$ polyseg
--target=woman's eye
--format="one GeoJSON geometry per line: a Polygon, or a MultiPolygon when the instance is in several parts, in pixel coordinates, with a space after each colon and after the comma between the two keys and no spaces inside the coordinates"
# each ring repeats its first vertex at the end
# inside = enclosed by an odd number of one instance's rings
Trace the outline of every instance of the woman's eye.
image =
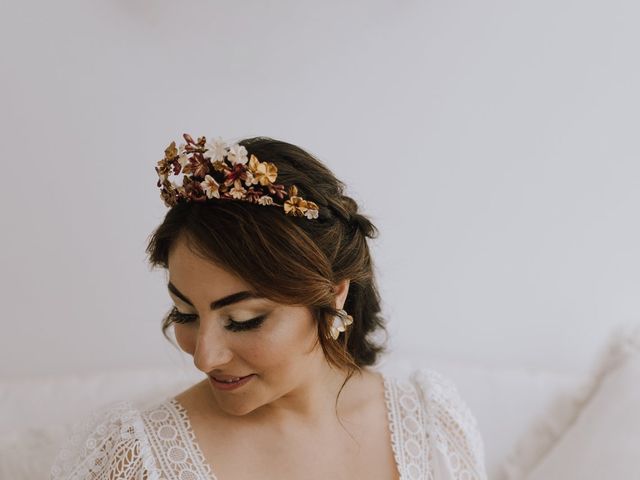
{"type": "Polygon", "coordinates": [[[176,307],[174,307],[169,314],[169,319],[174,323],[189,323],[193,321],[198,317],[194,314],[185,314],[178,311],[176,307]]]}
{"type": "Polygon", "coordinates": [[[242,331],[256,329],[260,327],[263,323],[267,316],[268,315],[261,315],[261,316],[251,319],[247,321],[240,322],[236,322],[229,318],[229,324],[224,327],[227,329],[233,331],[242,331]]]}
{"type": "MultiPolygon", "coordinates": [[[[224,327],[231,331],[243,331],[255,329],[261,326],[267,316],[266,314],[246,321],[239,322],[229,319],[229,324],[224,327]]],[[[180,324],[189,323],[194,321],[199,317],[195,314],[185,314],[178,311],[175,306],[170,312],[169,317],[173,323],[182,323],[180,324]]]]}

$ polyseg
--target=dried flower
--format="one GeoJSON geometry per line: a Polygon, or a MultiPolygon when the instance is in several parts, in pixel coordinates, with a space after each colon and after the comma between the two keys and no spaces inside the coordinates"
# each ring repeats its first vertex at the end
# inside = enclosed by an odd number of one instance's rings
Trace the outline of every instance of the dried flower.
{"type": "Polygon", "coordinates": [[[211,159],[212,162],[223,161],[225,156],[227,153],[227,146],[225,142],[219,137],[215,141],[205,144],[207,150],[205,153],[206,156],[211,159]]]}
{"type": "Polygon", "coordinates": [[[220,186],[213,177],[207,174],[204,181],[201,184],[202,188],[205,192],[208,198],[214,198],[212,197],[220,198],[219,188],[220,186]]]}
{"type": "Polygon", "coordinates": [[[229,192],[231,196],[235,199],[241,199],[245,197],[246,190],[243,188],[241,183],[239,179],[235,180],[234,186],[229,192]]]}
{"type": "Polygon", "coordinates": [[[247,151],[245,147],[238,144],[233,144],[227,153],[227,157],[229,161],[233,164],[245,164],[247,161],[247,151]]]}
{"type": "Polygon", "coordinates": [[[264,162],[259,162],[256,156],[252,154],[249,160],[248,169],[256,179],[255,183],[259,183],[264,186],[274,183],[277,177],[277,168],[274,163],[264,162]]]}
{"type": "Polygon", "coordinates": [[[307,208],[306,203],[301,197],[294,196],[289,198],[289,199],[285,201],[284,206],[285,213],[290,214],[296,216],[302,216],[305,212],[307,208]]]}
{"type": "Polygon", "coordinates": [[[318,205],[299,196],[297,186],[291,185],[287,190],[284,185],[275,183],[277,178],[277,166],[269,162],[260,162],[254,154],[248,155],[247,149],[238,143],[228,146],[219,136],[216,140],[208,142],[203,135],[196,141],[186,132],[183,136],[186,143],[181,143],[178,147],[174,141],[164,151],[164,158],[157,162],[155,169],[158,176],[157,186],[161,189],[160,196],[167,207],[172,207],[183,201],[194,201],[201,202],[212,199],[229,199],[245,201],[260,205],[282,207],[287,215],[296,216],[304,216],[309,219],[318,218],[318,205]],[[178,185],[168,178],[172,174],[176,176],[183,173],[182,185],[178,185]],[[277,203],[275,199],[286,199],[283,203],[277,203]]]}

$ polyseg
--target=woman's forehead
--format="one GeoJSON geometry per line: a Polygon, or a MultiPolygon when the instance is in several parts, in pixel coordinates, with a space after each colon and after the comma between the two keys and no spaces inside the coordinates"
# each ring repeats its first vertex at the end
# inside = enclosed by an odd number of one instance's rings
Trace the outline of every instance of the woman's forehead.
{"type": "Polygon", "coordinates": [[[169,254],[168,265],[169,276],[178,282],[183,276],[189,278],[198,277],[199,282],[210,280],[215,283],[232,283],[242,286],[248,285],[239,277],[213,261],[195,253],[185,245],[181,244],[175,247],[169,254]]]}

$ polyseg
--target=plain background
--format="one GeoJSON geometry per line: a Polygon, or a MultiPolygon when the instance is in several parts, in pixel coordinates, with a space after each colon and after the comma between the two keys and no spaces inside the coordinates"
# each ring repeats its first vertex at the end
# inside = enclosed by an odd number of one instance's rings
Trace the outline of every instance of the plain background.
{"type": "Polygon", "coordinates": [[[639,322],[640,252],[639,201],[640,7],[633,1],[308,1],[64,1],[3,2],[0,12],[2,170],[0,260],[3,313],[0,341],[0,376],[4,378],[178,364],[185,359],[160,333],[160,320],[171,304],[164,271],[150,271],[144,251],[148,237],[165,215],[154,168],[167,145],[185,132],[234,140],[263,134],[294,143],[318,156],[348,185],[348,192],[381,231],[371,245],[394,352],[421,350],[428,356],[489,365],[581,371],[615,325],[639,322]]]}

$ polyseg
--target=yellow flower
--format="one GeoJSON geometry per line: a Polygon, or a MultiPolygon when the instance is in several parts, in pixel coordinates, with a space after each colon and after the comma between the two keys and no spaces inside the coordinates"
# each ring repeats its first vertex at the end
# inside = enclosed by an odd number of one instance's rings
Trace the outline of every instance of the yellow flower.
{"type": "Polygon", "coordinates": [[[248,164],[248,169],[251,173],[253,177],[253,184],[260,183],[260,185],[265,186],[274,183],[277,178],[277,168],[275,164],[267,162],[259,162],[255,155],[251,154],[248,164]]]}
{"type": "Polygon", "coordinates": [[[284,202],[284,210],[286,214],[290,214],[296,216],[302,216],[305,212],[307,210],[306,201],[300,197],[294,196],[284,202]]]}
{"type": "Polygon", "coordinates": [[[247,170],[251,172],[253,175],[257,171],[257,167],[261,164],[257,158],[254,154],[251,154],[249,160],[247,164],[247,170]]]}
{"type": "Polygon", "coordinates": [[[209,199],[214,198],[212,197],[220,198],[219,187],[220,186],[212,176],[207,174],[204,180],[200,184],[203,190],[206,194],[209,199]]]}
{"type": "Polygon", "coordinates": [[[240,179],[236,179],[234,182],[234,186],[229,192],[231,196],[235,199],[240,199],[244,198],[246,191],[242,186],[241,181],[240,179]]]}
{"type": "Polygon", "coordinates": [[[259,168],[258,175],[260,184],[264,186],[271,184],[275,182],[277,178],[277,168],[275,164],[266,162],[263,162],[259,168]]]}

